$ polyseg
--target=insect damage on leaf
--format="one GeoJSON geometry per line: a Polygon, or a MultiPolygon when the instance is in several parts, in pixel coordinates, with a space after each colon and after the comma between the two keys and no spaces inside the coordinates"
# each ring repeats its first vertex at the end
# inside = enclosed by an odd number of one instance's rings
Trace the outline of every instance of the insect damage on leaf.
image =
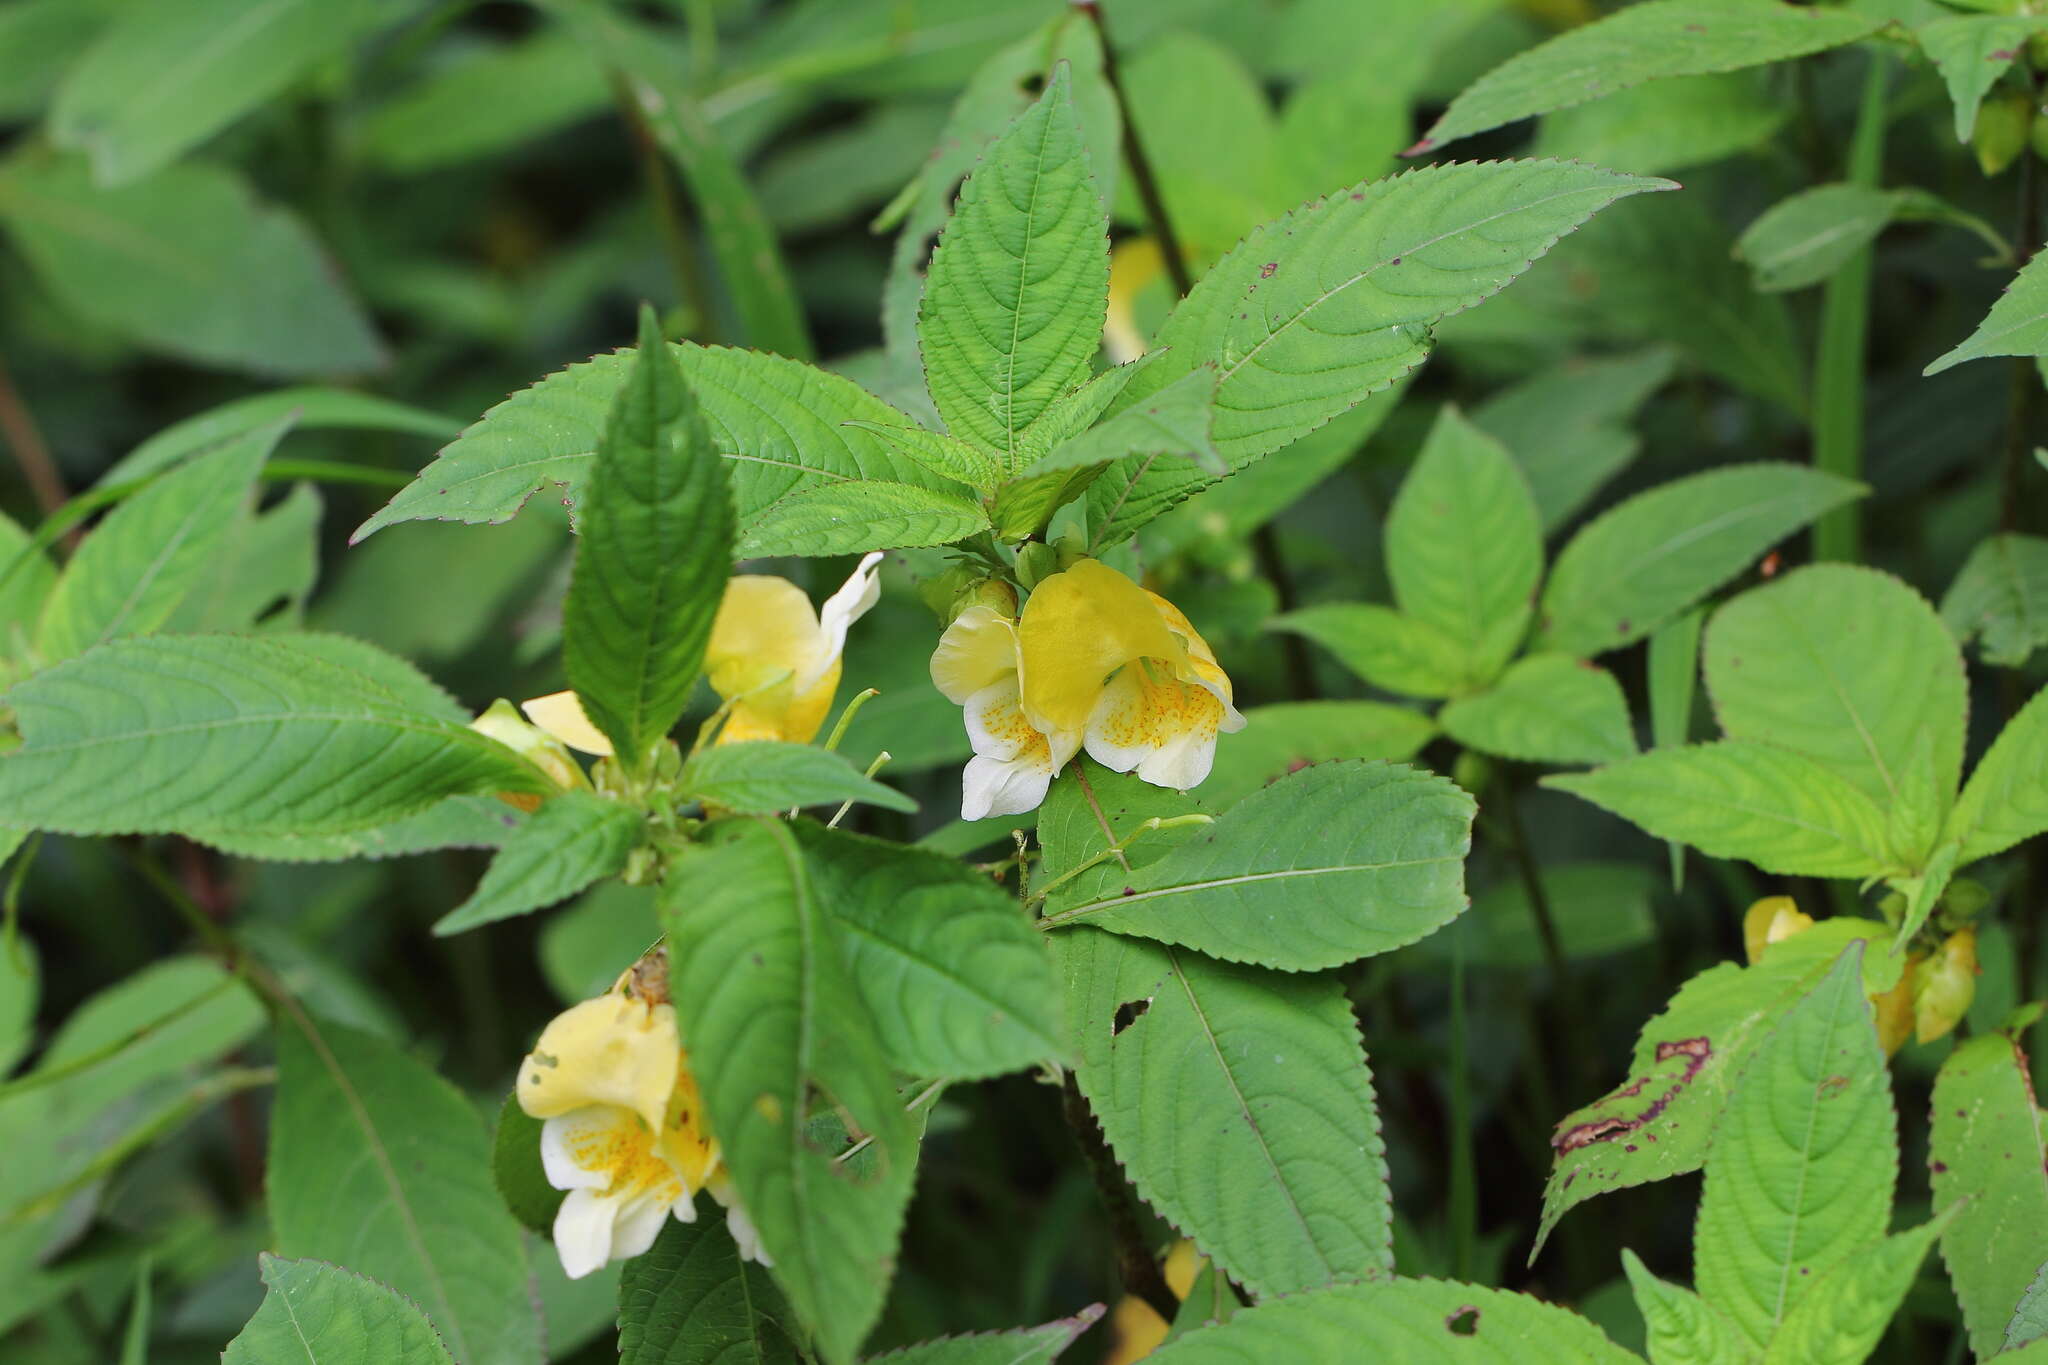
{"type": "MultiPolygon", "coordinates": [[[[1705,1036],[1657,1043],[1655,1057],[1657,1069],[1625,1085],[1558,1125],[1551,1144],[1560,1155],[1600,1142],[1612,1141],[1641,1129],[1662,1115],[1679,1094],[1689,1086],[1712,1054],[1711,1042],[1705,1036]],[[1676,1059],[1677,1067],[1665,1066],[1676,1059]]],[[[1656,1133],[1643,1133],[1644,1141],[1658,1141],[1656,1133]]],[[[1566,1176],[1566,1187],[1580,1174],[1576,1171],[1566,1176]]],[[[1638,1148],[1630,1143],[1625,1149],[1631,1153],[1638,1148]]]]}

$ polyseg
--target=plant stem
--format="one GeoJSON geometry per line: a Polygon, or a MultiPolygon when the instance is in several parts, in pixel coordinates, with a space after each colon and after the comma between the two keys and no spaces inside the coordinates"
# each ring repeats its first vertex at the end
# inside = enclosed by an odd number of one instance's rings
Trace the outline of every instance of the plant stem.
{"type": "Polygon", "coordinates": [[[616,70],[609,76],[615,104],[632,137],[643,180],[653,198],[657,223],[681,301],[693,312],[692,329],[702,340],[716,341],[714,312],[711,306],[708,285],[692,243],[682,207],[666,159],[634,95],[631,80],[616,70]]]}
{"type": "MultiPolygon", "coordinates": [[[[1827,282],[1823,301],[1813,397],[1813,455],[1817,468],[1851,479],[1861,478],[1864,417],[1864,366],[1866,357],[1874,247],[1867,245],[1854,254],[1827,282]]],[[[1876,186],[1881,169],[1890,68],[1888,55],[1873,48],[1848,160],[1846,180],[1855,185],[1876,186]]],[[[1826,514],[1816,525],[1814,543],[1817,559],[1855,562],[1861,558],[1860,509],[1853,503],[1826,514]]]]}
{"type": "Polygon", "coordinates": [[[1098,1124],[1070,1071],[1063,1079],[1063,1114],[1088,1164],[1109,1219],[1117,1249],[1119,1274],[1124,1290],[1148,1304],[1167,1324],[1173,1321],[1179,1306],[1151,1249],[1146,1244],[1122,1172],[1108,1148],[1098,1124]]]}
{"type": "Polygon", "coordinates": [[[1096,29],[1103,55],[1103,75],[1116,103],[1122,127],[1122,149],[1133,186],[1160,250],[1166,271],[1178,295],[1184,296],[1192,289],[1193,281],[1176,232],[1168,214],[1157,181],[1139,136],[1113,42],[1098,0],[1075,0],[1075,7],[1086,14],[1096,29]]]}
{"type": "Polygon", "coordinates": [[[1556,988],[1563,990],[1568,972],[1568,966],[1548,896],[1541,879],[1539,867],[1533,853],[1504,764],[1494,785],[1513,856],[1528,899],[1547,966],[1556,988]]]}
{"type": "Polygon", "coordinates": [[[1477,1234],[1477,1177],[1474,1157],[1469,1067],[1469,1043],[1465,993],[1466,959],[1464,936],[1453,933],[1450,1008],[1450,1138],[1448,1208],[1452,1245],[1452,1275],[1456,1280],[1470,1282],[1475,1270],[1477,1234]]]}
{"type": "MultiPolygon", "coordinates": [[[[2011,380],[2006,441],[2001,484],[2000,529],[2008,533],[2018,529],[2024,472],[2029,462],[2042,379],[2033,357],[2019,357],[2011,361],[2011,380]]],[[[2024,268],[2036,253],[2040,229],[2036,157],[2029,151],[2020,155],[2018,171],[2018,201],[2015,218],[2013,247],[2016,268],[2024,268]]]]}
{"type": "Polygon", "coordinates": [[[31,489],[40,510],[46,517],[65,502],[67,495],[63,482],[38,426],[16,387],[4,362],[0,362],[0,436],[4,436],[31,489]]]}

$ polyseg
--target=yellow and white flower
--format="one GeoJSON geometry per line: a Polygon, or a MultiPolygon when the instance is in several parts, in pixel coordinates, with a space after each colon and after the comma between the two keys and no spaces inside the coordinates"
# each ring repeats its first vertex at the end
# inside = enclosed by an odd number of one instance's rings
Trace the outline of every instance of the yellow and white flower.
{"type": "Polygon", "coordinates": [[[963,819],[1031,810],[1043,800],[1053,774],[1082,748],[1104,766],[1183,791],[1202,782],[1211,769],[1218,734],[1242,729],[1229,681],[1209,647],[1177,608],[1099,561],[1083,560],[1040,581],[1015,621],[989,605],[969,606],[946,631],[932,659],[933,681],[948,698],[962,705],[975,753],[963,776],[963,819]]]}
{"type": "MultiPolygon", "coordinates": [[[[849,628],[878,601],[880,551],[866,555],[846,582],[817,610],[797,585],[771,575],[746,575],[729,579],[707,646],[703,668],[714,691],[730,705],[729,716],[715,743],[768,739],[807,743],[817,734],[829,712],[840,678],[842,653],[849,628]]],[[[534,724],[576,750],[609,757],[611,742],[591,724],[572,690],[525,701],[521,707],[534,724]]]]}
{"type": "Polygon", "coordinates": [[[653,1244],[666,1217],[695,1221],[695,1191],[706,1188],[728,1211],[728,1225],[744,1256],[768,1263],[752,1223],[740,1207],[720,1162],[719,1147],[704,1127],[698,1088],[680,1043],[672,1004],[622,990],[574,1005],[550,1022],[521,1068],[516,1092],[523,1110],[543,1123],[540,1149],[548,1183],[567,1192],[554,1221],[553,1238],[566,1275],[578,1279],[613,1261],[642,1254],[653,1244]]]}

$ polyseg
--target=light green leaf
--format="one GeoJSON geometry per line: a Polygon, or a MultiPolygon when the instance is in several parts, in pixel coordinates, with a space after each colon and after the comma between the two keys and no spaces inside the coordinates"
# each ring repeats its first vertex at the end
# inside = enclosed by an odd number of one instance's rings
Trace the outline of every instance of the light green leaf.
{"type": "MultiPolygon", "coordinates": [[[[2048,1260],[2044,1260],[2041,1269],[2022,1297],[2006,1331],[2004,1349],[2010,1352],[2048,1337],[2048,1260]]],[[[2038,1358],[2048,1358],[2048,1343],[2031,1353],[2038,1358]]]]}
{"type": "Polygon", "coordinates": [[[361,1274],[316,1260],[293,1260],[262,1253],[258,1264],[267,1295],[253,1318],[226,1348],[222,1365],[276,1365],[287,1360],[312,1365],[456,1365],[435,1328],[415,1302],[361,1274]]]}
{"type": "Polygon", "coordinates": [[[230,521],[217,554],[160,629],[168,633],[246,632],[275,625],[295,624],[315,583],[319,568],[319,525],[324,504],[313,484],[297,484],[281,502],[258,514],[245,507],[230,521]]]}
{"type": "Polygon", "coordinates": [[[1696,1280],[1703,1296],[1728,1316],[1753,1346],[1764,1348],[1822,1277],[1886,1231],[1898,1164],[1896,1117],[1862,973],[1863,945],[1850,945],[1821,982],[1788,1011],[1746,1069],[1708,1150],[1696,1237],[1696,1280]]]}
{"type": "Polygon", "coordinates": [[[1010,473],[1022,472],[1018,438],[1057,397],[1085,381],[1100,343],[1108,281],[1107,223],[1074,107],[1071,74],[1060,68],[1048,83],[1044,94],[989,146],[978,169],[968,178],[931,261],[917,326],[932,400],[952,431],[995,453],[1010,473]]]}
{"type": "MultiPolygon", "coordinates": [[[[957,495],[959,486],[893,450],[887,441],[848,423],[863,421],[890,428],[911,425],[910,418],[843,378],[792,360],[749,351],[675,344],[673,350],[710,430],[713,446],[724,458],[742,533],[793,493],[849,482],[879,479],[957,495]]],[[[635,357],[631,350],[602,355],[557,372],[492,408],[353,535],[357,541],[388,525],[423,518],[493,524],[511,519],[536,491],[554,483],[571,506],[579,502],[607,412],[635,357]]],[[[754,553],[822,554],[800,542],[770,547],[754,553]]]]}
{"type": "Polygon", "coordinates": [[[1568,159],[1646,174],[1668,174],[1718,161],[1763,144],[1789,119],[1790,108],[1754,70],[1673,78],[1619,92],[1543,117],[1531,154],[1568,159]]]}
{"type": "Polygon", "coordinates": [[[55,87],[103,27],[107,17],[100,6],[69,0],[21,0],[0,9],[0,117],[14,122],[38,116],[55,87]]]}
{"type": "Polygon", "coordinates": [[[1184,946],[1214,957],[1293,971],[1317,971],[1415,942],[1466,909],[1462,869],[1476,807],[1470,796],[1445,779],[1401,765],[1340,760],[1305,768],[1255,792],[1156,861],[1102,885],[1079,883],[1049,899],[1043,928],[1082,924],[1184,946]]]}
{"type": "Polygon", "coordinates": [[[983,493],[993,492],[1003,478],[1003,467],[994,455],[960,438],[914,426],[887,426],[865,420],[852,420],[848,424],[871,432],[884,441],[895,452],[940,478],[960,483],[983,493]]]}
{"type": "Polygon", "coordinates": [[[2019,1037],[1999,1031],[1962,1042],[1942,1066],[1934,1085],[1929,1156],[1934,1203],[1939,1208],[1966,1199],[1942,1233],[1942,1252],[1973,1349],[1981,1360],[2002,1349],[2016,1308],[2048,1256],[2048,1122],[2037,1105],[2030,1082],[2029,1060],[2019,1037]]]}
{"type": "Polygon", "coordinates": [[[759,558],[780,555],[824,556],[948,544],[990,529],[989,513],[964,490],[937,490],[917,484],[874,480],[832,482],[793,491],[762,510],[751,522],[744,521],[735,549],[737,558],[759,558]]]}
{"type": "MultiPolygon", "coordinates": [[[[1432,350],[1431,330],[1441,318],[1473,307],[1505,287],[1564,235],[1619,198],[1670,187],[1669,182],[1619,175],[1569,163],[1524,161],[1436,166],[1332,194],[1256,229],[1209,271],[1160,328],[1154,346],[1168,352],[1131,382],[1118,402],[1127,407],[1204,363],[1219,366],[1214,445],[1234,470],[1294,442],[1413,369],[1432,350]]],[[[1090,536],[1095,545],[1112,545],[1209,481],[1199,471],[1126,461],[1111,469],[1090,491],[1090,536]]]]}
{"type": "Polygon", "coordinates": [[[1023,1069],[1063,1054],[1057,988],[1046,946],[1010,895],[985,876],[949,857],[801,823],[792,827],[803,849],[813,883],[832,922],[849,977],[862,995],[878,1037],[896,1070],[926,1079],[971,1080],[1023,1069]]]}
{"type": "Polygon", "coordinates": [[[1906,193],[1850,183],[1833,183],[1808,188],[1776,203],[1751,223],[1737,240],[1736,253],[1754,270],[1757,289],[1769,292],[1801,289],[1825,282],[1861,249],[1870,244],[1895,217],[1906,193]]]}
{"type": "Polygon", "coordinates": [[[384,431],[448,439],[460,433],[461,424],[434,412],[352,390],[307,386],[272,391],[231,401],[164,428],[124,455],[95,482],[98,489],[148,476],[288,417],[295,417],[292,430],[338,429],[384,431]]]}
{"type": "Polygon", "coordinates": [[[625,773],[639,775],[655,742],[663,738],[681,714],[697,679],[733,558],[734,522],[724,465],[716,456],[693,395],[664,346],[652,307],[643,307],[635,362],[606,419],[595,465],[589,474],[573,573],[563,613],[563,657],[569,679],[590,721],[611,740],[625,773]]]}
{"type": "Polygon", "coordinates": [[[1377,758],[1399,763],[1411,759],[1436,734],[1432,720],[1417,710],[1370,701],[1311,701],[1244,708],[1245,730],[1219,737],[1214,767],[1200,788],[1202,801],[1213,809],[1227,810],[1257,790],[1305,766],[1345,758],[1377,758]]]}
{"type": "Polygon", "coordinates": [[[1622,1261],[1637,1307],[1647,1327],[1650,1365],[1735,1365],[1751,1355],[1730,1320],[1690,1290],[1658,1278],[1649,1271],[1632,1250],[1623,1249],[1622,1261]]]}
{"type": "Polygon", "coordinates": [[[1544,785],[1568,791],[1627,819],[1655,837],[1691,845],[1714,857],[1742,858],[1765,870],[1786,875],[1864,878],[1896,869],[1887,849],[1884,812],[1859,789],[1807,757],[1760,742],[1727,741],[1654,751],[1587,773],[1544,777],[1544,785]]]}
{"type": "Polygon", "coordinates": [[[1056,958],[1066,979],[1066,1011],[1080,1088],[1139,1193],[1239,1283],[1261,1298],[1393,1269],[1384,1151],[1370,1075],[1349,1005],[1335,979],[1319,976],[1286,977],[1220,962],[1188,951],[1083,927],[1055,936],[1056,958]],[[1301,1078],[1317,1077],[1315,1104],[1302,1104],[1301,1078]]]}
{"type": "Polygon", "coordinates": [[[1945,825],[1942,840],[1962,840],[1958,867],[1995,854],[2048,828],[2048,689],[2042,690],[2013,717],[1972,772],[1945,825]]]}
{"type": "Polygon", "coordinates": [[[2036,254],[2005,287],[1985,319],[1967,339],[1929,364],[1922,375],[1936,374],[1970,360],[2001,356],[2038,356],[2048,352],[2048,259],[2036,254]]]}
{"type": "Polygon", "coordinates": [[[774,1262],[776,1279],[811,1329],[830,1365],[848,1361],[882,1307],[914,1171],[917,1147],[868,1012],[839,955],[815,875],[794,832],[780,822],[744,819],[723,823],[711,844],[678,863],[663,894],[663,915],[671,946],[671,985],[712,1130],[718,1134],[739,1195],[774,1262]],[[805,1137],[805,1125],[816,1104],[873,1139],[874,1167],[860,1179],[805,1137]]]}
{"type": "Polygon", "coordinates": [[[15,938],[12,944],[0,949],[0,1082],[4,1082],[15,1066],[31,1050],[36,1036],[35,1020],[40,988],[39,956],[32,941],[24,936],[15,938]]]}
{"type": "Polygon", "coordinates": [[[1816,10],[1757,0],[1649,0],[1566,32],[1507,60],[1460,94],[1408,154],[1430,151],[1456,139],[1535,115],[1572,106],[1655,79],[1725,72],[1792,59],[1851,43],[1875,33],[1886,21],[1881,17],[1836,10],[1816,10]]]}
{"type": "Polygon", "coordinates": [[[857,801],[904,812],[917,810],[917,803],[901,792],[863,776],[844,756],[811,745],[755,740],[709,747],[687,760],[677,789],[704,802],[744,814],[764,814],[811,805],[857,801]]]}
{"type": "Polygon", "coordinates": [[[377,106],[360,126],[360,153],[367,161],[396,174],[420,174],[514,150],[550,132],[609,110],[613,98],[602,71],[580,42],[561,31],[545,31],[519,41],[474,49],[428,72],[377,106]]]}
{"type": "Polygon", "coordinates": [[[418,1302],[462,1365],[541,1362],[539,1315],[531,1297],[521,1230],[491,1184],[489,1136],[474,1106],[428,1066],[382,1040],[319,1021],[294,1008],[278,1022],[279,1084],[272,1116],[267,1181],[271,1222],[280,1254],[345,1263],[418,1302]]]}
{"type": "Polygon", "coordinates": [[[1560,554],[1542,599],[1542,644],[1583,657],[1619,648],[1643,637],[1738,574],[1773,545],[1826,512],[1867,492],[1860,484],[1803,466],[1765,463],[1714,470],[1674,481],[1639,495],[1601,515],[1576,534],[1560,554]]]}
{"type": "Polygon", "coordinates": [[[414,813],[387,822],[338,833],[255,832],[197,827],[186,831],[187,836],[238,857],[278,862],[329,862],[390,858],[449,848],[498,848],[522,825],[523,816],[495,795],[448,796],[414,813]]]}
{"type": "Polygon", "coordinates": [[[50,115],[51,134],[58,145],[90,153],[97,182],[108,187],[126,184],[154,172],[294,84],[320,63],[343,51],[377,12],[372,6],[319,0],[224,0],[203,7],[147,4],[126,7],[70,71],[58,91],[50,115]]]}
{"type": "Polygon", "coordinates": [[[1572,358],[1497,393],[1471,412],[1472,423],[1505,444],[1527,477],[1547,532],[1567,521],[1609,479],[1635,460],[1642,442],[1627,426],[1643,403],[1671,377],[1678,356],[1669,348],[1657,347],[1613,358],[1572,358]]]}
{"type": "Polygon", "coordinates": [[[1540,654],[1517,660],[1489,690],[1451,701],[1437,716],[1446,733],[1468,748],[1523,761],[1562,764],[1593,764],[1627,758],[1637,751],[1626,699],[1611,673],[1588,662],[1556,654],[1540,654]]]}
{"type": "Polygon", "coordinates": [[[785,1300],[764,1267],[742,1259],[721,1217],[705,1217],[690,1225],[667,1220],[652,1249],[627,1263],[618,1289],[619,1365],[720,1365],[739,1359],[754,1365],[800,1365],[810,1359],[800,1344],[803,1337],[785,1300]]]}
{"type": "Polygon", "coordinates": [[[1397,607],[1404,615],[1445,632],[1458,642],[1465,656],[1462,680],[1468,688],[1482,688],[1494,680],[1526,635],[1543,566],[1541,521],[1527,482],[1504,446],[1475,427],[1453,407],[1443,408],[1390,510],[1385,527],[1387,569],[1397,607]]]}
{"type": "MultiPolygon", "coordinates": [[[[1168,220],[1199,265],[1224,251],[1253,227],[1298,202],[1303,196],[1290,194],[1286,176],[1290,149],[1280,140],[1267,91],[1240,55],[1214,37],[1170,28],[1136,49],[1120,75],[1136,138],[1145,151],[1168,220]]],[[[1117,218],[1134,226],[1150,226],[1144,207],[1127,177],[1118,196],[1117,218]]],[[[1330,187],[1332,180],[1305,186],[1309,195],[1330,187]]],[[[1381,150],[1395,151],[1398,141],[1381,150]]]]}
{"type": "Polygon", "coordinates": [[[1070,1317],[1034,1327],[956,1336],[920,1343],[869,1358],[871,1365],[1046,1365],[1059,1358],[1073,1341],[1103,1316],[1104,1309],[1098,1303],[1070,1317]]]}
{"type": "MultiPolygon", "coordinates": [[[[1545,1190],[1537,1249],[1564,1213],[1601,1193],[1673,1177],[1700,1168],[1727,1101],[1763,1039],[1787,1010],[1823,977],[1846,945],[1889,938],[1889,927],[1876,921],[1837,916],[1774,945],[1755,966],[1723,963],[1692,977],[1672,996],[1664,1012],[1644,1026],[1632,1055],[1628,1079],[1607,1095],[1559,1120],[1551,1143],[1558,1156],[1545,1190]]],[[[1902,963],[1878,945],[1865,950],[1865,990],[1882,991],[1896,984],[1902,963]]]]}
{"type": "Polygon", "coordinates": [[[12,655],[33,642],[35,628],[59,573],[46,552],[33,544],[30,535],[11,519],[0,513],[0,574],[7,575],[0,583],[0,655],[12,655]]]}
{"type": "Polygon", "coordinates": [[[2014,533],[1992,535],[1977,545],[1940,602],[1940,617],[1963,644],[1980,635],[1983,661],[2001,667],[2020,667],[2048,640],[2048,539],[2014,533]]]}
{"type": "Polygon", "coordinates": [[[571,790],[552,797],[510,835],[469,898],[434,924],[435,935],[446,936],[553,905],[620,871],[643,830],[643,817],[628,805],[587,792],[571,790]]]}
{"type": "Polygon", "coordinates": [[[1021,473],[1026,477],[1058,470],[1073,470],[1135,456],[1184,459],[1218,477],[1229,471],[1210,440],[1216,381],[1214,371],[1204,366],[1159,389],[1135,406],[1125,407],[1108,420],[1056,443],[1045,453],[1031,460],[1021,473]]]}
{"type": "Polygon", "coordinates": [[[1783,1320],[1763,1356],[1763,1365],[1860,1365],[1871,1356],[1912,1286],[1934,1236],[1950,1221],[1945,1217],[1857,1249],[1831,1272],[1819,1278],[1783,1320]]]}
{"type": "Polygon", "coordinates": [[[1267,628],[1298,633],[1331,651],[1344,665],[1366,681],[1393,693],[1425,698],[1449,697],[1466,687],[1467,653],[1460,640],[1444,629],[1380,604],[1328,603],[1303,608],[1271,619],[1267,628]]]}
{"type": "Polygon", "coordinates": [[[121,640],[33,676],[9,692],[25,743],[0,761],[0,822],[74,833],[193,832],[252,835],[339,833],[378,825],[460,792],[545,791],[543,777],[501,744],[409,705],[364,674],[331,662],[301,641],[192,636],[121,640]]]}
{"type": "Polygon", "coordinates": [[[197,163],[174,166],[115,190],[95,190],[82,161],[35,156],[12,158],[0,172],[0,222],[58,301],[85,318],[153,350],[203,363],[271,375],[346,373],[375,368],[384,356],[371,326],[304,225],[287,211],[258,200],[248,185],[228,169],[197,163]]]}
{"type": "Polygon", "coordinates": [[[1612,1344],[1596,1326],[1569,1310],[1506,1291],[1446,1281],[1402,1278],[1359,1284],[1339,1284],[1239,1311],[1224,1323],[1188,1334],[1148,1358],[1160,1365],[1261,1365],[1265,1362],[1371,1360],[1376,1365],[1441,1365],[1453,1361],[1482,1365],[1513,1365],[1539,1359],[1550,1365],[1628,1365],[1639,1358],[1612,1344]]]}
{"type": "Polygon", "coordinates": [[[1985,94],[2024,52],[2030,37],[2048,27],[2048,18],[2025,15],[1951,16],[1922,24],[1913,30],[1913,36],[1942,77],[1954,106],[1954,131],[1958,143],[1969,144],[1985,94]]]}
{"type": "Polygon", "coordinates": [[[38,650],[53,663],[118,637],[149,634],[167,621],[209,571],[250,495],[257,473],[289,425],[288,418],[243,437],[165,477],[118,505],[82,543],[46,600],[37,635],[38,650]]]}
{"type": "MultiPolygon", "coordinates": [[[[1760,741],[1799,752],[1859,789],[1897,821],[1908,815],[1930,835],[1941,824],[1960,779],[1967,698],[1961,653],[1929,603],[1900,581],[1878,571],[1826,563],[1803,568],[1744,594],[1717,611],[1705,634],[1704,675],[1721,726],[1731,739],[1760,741]]],[[[1932,848],[1897,846],[1892,853],[1914,867],[1932,848]]]]}

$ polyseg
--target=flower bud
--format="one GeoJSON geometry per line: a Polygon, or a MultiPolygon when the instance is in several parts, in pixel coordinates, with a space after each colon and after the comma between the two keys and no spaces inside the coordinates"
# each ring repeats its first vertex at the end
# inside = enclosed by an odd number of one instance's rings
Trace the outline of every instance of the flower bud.
{"type": "Polygon", "coordinates": [[[1998,175],[2008,168],[2028,145],[2033,114],[2033,101],[2025,91],[2015,89],[1995,92],[1986,98],[1979,111],[1971,141],[1981,169],[1987,177],[1998,175]]]}
{"type": "Polygon", "coordinates": [[[1956,878],[1947,887],[1942,898],[1942,909],[1948,917],[1959,920],[1967,920],[1976,917],[1990,902],[1990,893],[1982,883],[1968,878],[1956,878]]]}
{"type": "MultiPolygon", "coordinates": [[[[556,787],[565,790],[588,786],[586,775],[561,742],[527,721],[513,704],[501,697],[473,721],[470,728],[508,747],[542,772],[556,787]]],[[[537,809],[543,800],[541,796],[523,793],[498,793],[499,799],[529,813],[537,809]]]]}
{"type": "Polygon", "coordinates": [[[1059,553],[1052,545],[1040,542],[1033,542],[1020,547],[1016,560],[1019,579],[1027,589],[1035,587],[1041,580],[1063,571],[1059,553]]]}
{"type": "Polygon", "coordinates": [[[1914,1022],[1914,999],[1919,972],[1925,955],[1913,954],[1906,961],[1899,980],[1891,990],[1871,997],[1875,1012],[1876,1031],[1886,1056],[1893,1056],[1912,1033],[1914,1022]]]}
{"type": "Polygon", "coordinates": [[[1952,1030],[1967,1011],[1974,997],[1978,972],[1975,927],[1966,927],[1950,935],[1928,961],[1921,974],[1914,1001],[1916,1036],[1922,1044],[1940,1038],[1952,1030]]]}
{"type": "Polygon", "coordinates": [[[1752,965],[1760,961],[1768,944],[1793,936],[1814,925],[1813,919],[1799,910],[1791,897],[1774,896],[1760,899],[1745,913],[1743,931],[1747,959],[1752,965]]]}

